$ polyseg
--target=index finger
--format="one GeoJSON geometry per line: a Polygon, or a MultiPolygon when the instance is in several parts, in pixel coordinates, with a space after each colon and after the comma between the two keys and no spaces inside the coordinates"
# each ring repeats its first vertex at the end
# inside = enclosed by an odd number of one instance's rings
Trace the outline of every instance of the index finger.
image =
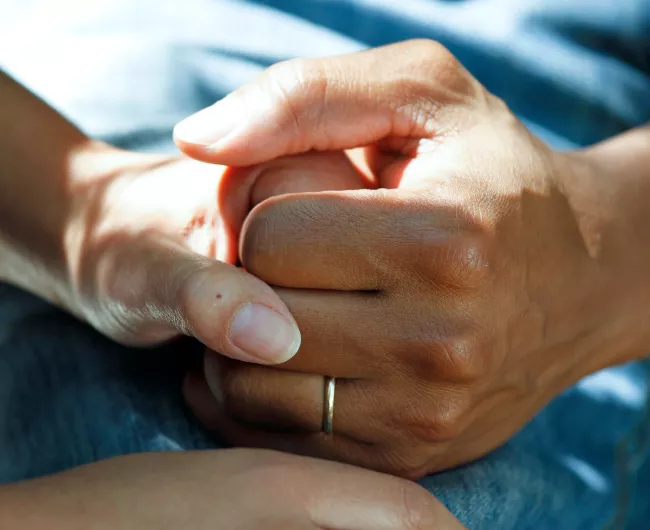
{"type": "Polygon", "coordinates": [[[457,115],[446,111],[465,103],[481,93],[482,87],[443,46],[433,41],[414,40],[342,56],[321,59],[298,59],[275,65],[269,69],[256,81],[241,88],[217,103],[180,122],[174,130],[174,138],[180,149],[190,156],[203,161],[228,165],[248,165],[264,162],[281,156],[315,150],[339,150],[365,146],[385,138],[398,137],[413,139],[438,137],[455,127],[457,115]]]}

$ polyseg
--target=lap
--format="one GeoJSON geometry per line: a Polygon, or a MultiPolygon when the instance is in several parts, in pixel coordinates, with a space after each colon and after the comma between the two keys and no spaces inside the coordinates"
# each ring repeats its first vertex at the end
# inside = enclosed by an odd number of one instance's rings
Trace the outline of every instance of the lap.
{"type": "MultiPolygon", "coordinates": [[[[132,351],[110,342],[77,321],[25,293],[0,284],[0,448],[0,483],[49,473],[109,457],[133,452],[217,448],[217,443],[188,415],[180,392],[183,369],[197,352],[191,342],[151,351],[132,351]]],[[[603,528],[616,517],[629,518],[627,527],[640,529],[646,508],[638,501],[650,492],[648,445],[648,363],[637,363],[594,375],[551,402],[521,433],[499,450],[476,463],[425,478],[420,482],[441,500],[470,528],[603,528]]]]}

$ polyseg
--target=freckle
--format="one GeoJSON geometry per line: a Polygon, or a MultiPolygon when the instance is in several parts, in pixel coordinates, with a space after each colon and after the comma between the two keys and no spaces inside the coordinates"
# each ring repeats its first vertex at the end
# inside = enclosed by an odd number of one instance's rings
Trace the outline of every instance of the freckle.
{"type": "Polygon", "coordinates": [[[222,299],[223,296],[221,295],[223,294],[217,293],[216,298],[217,299],[222,299]]]}

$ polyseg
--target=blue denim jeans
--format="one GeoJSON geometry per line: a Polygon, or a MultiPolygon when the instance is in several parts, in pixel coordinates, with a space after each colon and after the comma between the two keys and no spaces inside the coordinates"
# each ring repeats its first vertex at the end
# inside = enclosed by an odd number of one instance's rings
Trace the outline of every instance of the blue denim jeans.
{"type": "MultiPolygon", "coordinates": [[[[430,37],[445,43],[489,89],[503,98],[536,134],[560,149],[590,144],[650,120],[650,0],[430,0],[393,1],[371,0],[273,0],[254,2],[218,0],[118,0],[65,10],[65,1],[32,0],[4,6],[0,26],[0,65],[91,134],[126,148],[153,151],[171,151],[170,129],[177,120],[219,98],[259,73],[268,64],[299,55],[330,55],[415,37],[430,37]]],[[[128,350],[105,339],[81,323],[29,295],[0,284],[0,483],[32,477],[112,456],[134,452],[218,447],[218,442],[200,428],[184,407],[180,392],[182,374],[199,349],[190,340],[153,351],[128,350]]],[[[422,483],[472,529],[647,528],[650,505],[650,360],[595,373],[555,399],[506,445],[478,462],[424,478],[422,483]]]]}

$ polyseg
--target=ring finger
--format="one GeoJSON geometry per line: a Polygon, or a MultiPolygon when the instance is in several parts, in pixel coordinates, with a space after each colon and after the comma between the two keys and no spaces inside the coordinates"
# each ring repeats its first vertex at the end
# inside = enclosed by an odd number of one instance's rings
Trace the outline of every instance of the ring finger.
{"type": "MultiPolygon", "coordinates": [[[[281,370],[233,361],[208,351],[205,356],[204,372],[209,386],[219,405],[227,416],[240,423],[274,431],[306,433],[318,433],[323,431],[324,415],[326,408],[326,378],[322,376],[281,370]]],[[[384,418],[377,399],[373,399],[373,382],[362,380],[335,378],[332,432],[363,443],[377,443],[386,439],[386,429],[379,418],[384,418]]]]}
{"type": "Polygon", "coordinates": [[[336,430],[330,435],[322,433],[282,433],[263,430],[240,422],[229,417],[222,408],[214,405],[213,391],[208,385],[205,378],[195,373],[189,373],[185,381],[184,388],[185,398],[199,421],[211,430],[222,440],[234,446],[240,447],[263,448],[329,460],[339,461],[372,469],[382,472],[407,476],[411,478],[419,477],[425,472],[419,470],[429,459],[428,451],[419,447],[412,447],[406,452],[393,445],[366,443],[337,434],[336,430]]]}

